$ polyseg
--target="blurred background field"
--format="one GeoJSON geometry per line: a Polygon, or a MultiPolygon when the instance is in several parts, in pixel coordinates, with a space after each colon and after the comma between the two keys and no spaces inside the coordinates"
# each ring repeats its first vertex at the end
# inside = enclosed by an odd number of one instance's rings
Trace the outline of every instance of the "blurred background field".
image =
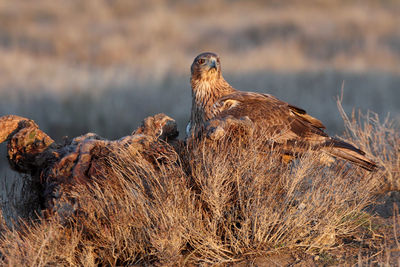
{"type": "MultiPolygon", "coordinates": [[[[74,0],[66,1],[42,0],[38,1],[0,0],[0,115],[17,114],[35,120],[41,128],[57,141],[62,141],[63,136],[73,137],[89,132],[95,132],[107,138],[118,138],[131,133],[146,116],[162,112],[176,119],[182,133],[189,118],[191,101],[189,78],[192,59],[202,51],[213,51],[220,55],[225,78],[237,89],[266,92],[305,109],[323,121],[331,134],[341,134],[344,127],[334,101],[344,83],[344,108],[349,113],[353,108],[377,112],[383,119],[390,111],[392,118],[399,120],[400,111],[400,0],[331,1],[315,0],[262,1],[208,0],[203,1],[157,0],[136,1],[122,0],[74,0]]],[[[1,147],[1,176],[6,176],[4,143],[1,147]]]]}

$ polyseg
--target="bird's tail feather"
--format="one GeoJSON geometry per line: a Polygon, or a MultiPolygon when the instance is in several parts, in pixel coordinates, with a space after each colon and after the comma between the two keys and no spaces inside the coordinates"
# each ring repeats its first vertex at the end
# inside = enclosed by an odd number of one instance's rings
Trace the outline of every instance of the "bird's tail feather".
{"type": "Polygon", "coordinates": [[[321,149],[331,155],[339,158],[347,160],[369,171],[375,171],[378,167],[376,163],[370,159],[367,158],[362,150],[358,149],[352,145],[343,141],[336,139],[332,138],[325,144],[327,145],[321,149]]]}

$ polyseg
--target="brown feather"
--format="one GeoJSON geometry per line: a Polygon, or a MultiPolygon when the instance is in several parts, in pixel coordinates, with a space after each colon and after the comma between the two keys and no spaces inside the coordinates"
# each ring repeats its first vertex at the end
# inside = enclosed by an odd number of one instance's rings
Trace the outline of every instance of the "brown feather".
{"type": "Polygon", "coordinates": [[[289,105],[290,110],[295,114],[305,120],[312,124],[315,127],[322,129],[326,129],[326,128],[321,121],[307,114],[305,110],[298,108],[292,105],[289,105]]]}

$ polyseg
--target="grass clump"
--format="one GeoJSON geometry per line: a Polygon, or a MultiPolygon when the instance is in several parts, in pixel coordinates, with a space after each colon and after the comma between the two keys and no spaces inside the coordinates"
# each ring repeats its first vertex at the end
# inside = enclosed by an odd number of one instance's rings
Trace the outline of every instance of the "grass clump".
{"type": "Polygon", "coordinates": [[[397,174],[399,135],[372,119],[365,128],[351,123],[349,128],[359,139],[345,139],[358,145],[375,156],[382,168],[376,172],[371,173],[338,160],[330,166],[321,164],[322,153],[317,152],[308,154],[287,165],[282,163],[278,150],[265,150],[265,144],[250,137],[246,142],[232,134],[217,142],[206,140],[192,140],[184,147],[184,151],[178,155],[173,148],[158,155],[152,164],[141,155],[126,149],[113,150],[113,155],[105,159],[101,177],[93,177],[91,185],[79,185],[71,189],[70,195],[76,199],[79,212],[65,220],[55,216],[35,222],[20,223],[17,229],[11,229],[3,224],[0,244],[1,264],[15,266],[28,265],[41,266],[56,265],[75,266],[147,264],[174,265],[194,265],[232,263],[261,258],[267,259],[277,254],[302,255],[303,259],[320,255],[314,260],[333,263],[344,261],[363,262],[362,253],[358,250],[346,258],[334,256],[333,251],[368,240],[372,242],[368,249],[367,257],[369,262],[382,246],[373,244],[376,240],[370,227],[373,216],[365,211],[367,207],[373,205],[376,193],[382,190],[384,182],[395,180],[397,174]],[[392,138],[380,138],[374,134],[386,132],[394,133],[392,138]]]}

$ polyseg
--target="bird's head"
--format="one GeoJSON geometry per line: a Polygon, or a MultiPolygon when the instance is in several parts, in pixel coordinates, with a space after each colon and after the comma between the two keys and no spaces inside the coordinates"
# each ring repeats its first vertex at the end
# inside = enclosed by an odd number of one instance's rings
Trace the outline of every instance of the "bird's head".
{"type": "Polygon", "coordinates": [[[219,56],[214,53],[209,52],[205,52],[197,56],[194,60],[191,66],[191,70],[192,80],[207,80],[207,81],[220,78],[221,74],[221,66],[219,56]]]}

